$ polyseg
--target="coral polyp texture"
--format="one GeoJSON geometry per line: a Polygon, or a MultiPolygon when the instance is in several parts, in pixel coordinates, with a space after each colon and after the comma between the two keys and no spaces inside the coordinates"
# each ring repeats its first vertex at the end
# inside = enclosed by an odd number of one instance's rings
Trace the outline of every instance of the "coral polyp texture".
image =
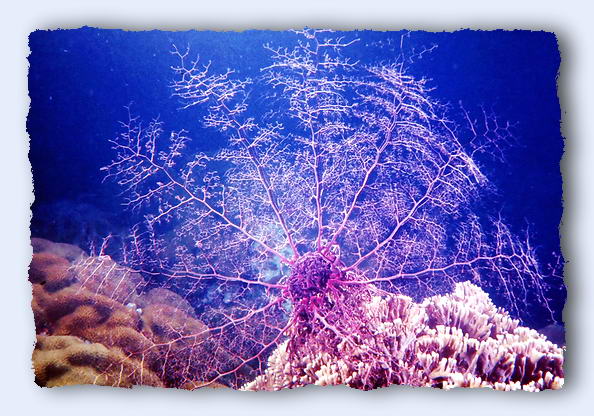
{"type": "Polygon", "coordinates": [[[303,386],[341,384],[365,390],[397,384],[445,388],[464,387],[536,391],[563,386],[563,347],[531,327],[559,327],[563,301],[562,258],[534,242],[530,229],[507,221],[493,176],[508,163],[507,155],[522,138],[515,135],[513,121],[503,121],[493,110],[446,105],[433,96],[434,85],[409,69],[432,54],[436,46],[405,49],[411,34],[338,33],[308,29],[287,33],[263,45],[267,60],[258,61],[259,68],[224,69],[199,49],[170,46],[170,93],[180,112],[194,124],[175,129],[181,122],[160,117],[143,122],[138,104],[127,105],[119,134],[109,141],[111,161],[103,163],[103,186],[117,188],[131,225],[94,244],[89,254],[71,245],[33,239],[34,253],[29,273],[38,338],[33,357],[37,384],[47,386],[86,383],[127,387],[138,384],[184,388],[225,387],[246,390],[276,390],[303,386]],[[389,53],[368,52],[390,46],[389,53]]]}
{"type": "Polygon", "coordinates": [[[522,390],[532,391],[560,388],[563,384],[563,350],[535,331],[521,326],[504,311],[495,307],[486,293],[474,285],[466,282],[457,284],[452,294],[427,298],[420,304],[413,302],[411,298],[400,295],[382,296],[368,292],[351,316],[360,314],[360,327],[349,336],[337,337],[330,327],[321,325],[304,339],[302,334],[290,334],[289,340],[279,346],[271,356],[265,373],[243,387],[247,390],[276,390],[313,384],[320,385],[344,384],[365,390],[396,384],[438,387],[448,389],[455,387],[486,387],[499,390],[522,390]]]}

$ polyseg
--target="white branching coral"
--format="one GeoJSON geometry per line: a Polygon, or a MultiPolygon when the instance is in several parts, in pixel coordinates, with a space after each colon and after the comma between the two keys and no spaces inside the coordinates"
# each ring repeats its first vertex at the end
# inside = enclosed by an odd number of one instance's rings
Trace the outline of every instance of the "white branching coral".
{"type": "Polygon", "coordinates": [[[309,384],[322,385],[345,384],[356,388],[369,389],[395,384],[438,387],[448,389],[455,387],[485,387],[500,390],[516,390],[539,391],[545,389],[557,389],[563,386],[563,350],[534,330],[521,326],[503,310],[495,307],[486,293],[476,286],[467,282],[457,284],[452,294],[427,298],[421,303],[416,303],[406,296],[374,296],[362,305],[369,325],[369,337],[352,340],[344,339],[338,344],[335,354],[328,350],[314,352],[309,344],[290,351],[290,342],[285,342],[270,356],[266,372],[242,388],[246,390],[274,390],[304,386],[309,384]]]}

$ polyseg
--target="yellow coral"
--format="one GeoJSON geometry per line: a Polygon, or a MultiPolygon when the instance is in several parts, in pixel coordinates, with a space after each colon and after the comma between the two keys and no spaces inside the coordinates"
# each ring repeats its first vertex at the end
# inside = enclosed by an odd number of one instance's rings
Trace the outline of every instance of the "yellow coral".
{"type": "Polygon", "coordinates": [[[36,383],[41,386],[51,387],[78,384],[91,384],[124,387],[129,387],[137,385],[164,386],[159,378],[139,361],[132,360],[120,351],[108,348],[104,345],[97,343],[88,343],[79,338],[71,336],[38,336],[33,356],[36,383]]]}
{"type": "Polygon", "coordinates": [[[44,286],[45,290],[49,292],[53,292],[58,290],[71,284],[75,279],[70,269],[70,263],[65,259],[50,253],[36,253],[33,256],[29,271],[29,279],[32,283],[36,283],[44,286]]]}
{"type": "Polygon", "coordinates": [[[54,254],[65,247],[54,247],[45,239],[36,246],[44,248],[44,252],[34,254],[30,269],[30,280],[33,284],[32,307],[40,340],[33,356],[36,372],[41,385],[82,384],[89,383],[115,385],[137,384],[141,381],[137,376],[124,377],[123,381],[114,379],[111,370],[117,362],[131,374],[135,374],[136,370],[158,378],[161,384],[183,388],[197,388],[204,385],[203,381],[193,379],[192,371],[206,358],[204,343],[209,336],[208,328],[195,317],[191,305],[179,295],[165,289],[154,289],[140,296],[137,291],[142,285],[142,278],[128,269],[118,265],[109,258],[79,256],[74,264],[54,254]],[[100,368],[86,365],[74,366],[68,361],[74,352],[92,361],[101,362],[100,368]]]}

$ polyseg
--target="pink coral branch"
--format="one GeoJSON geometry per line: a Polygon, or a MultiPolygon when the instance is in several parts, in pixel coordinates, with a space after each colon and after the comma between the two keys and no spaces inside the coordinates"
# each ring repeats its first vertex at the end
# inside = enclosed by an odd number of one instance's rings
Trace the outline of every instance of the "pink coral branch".
{"type": "MultiPolygon", "coordinates": [[[[502,221],[474,211],[482,190],[490,184],[481,167],[485,153],[499,158],[511,139],[510,124],[500,122],[483,108],[476,119],[463,107],[460,124],[448,120],[450,109],[431,98],[428,81],[408,75],[402,56],[398,62],[366,67],[348,56],[348,48],[357,43],[319,30],[297,31],[293,47],[264,46],[271,58],[257,79],[237,79],[233,69],[216,74],[211,64],[188,59],[189,51],[172,50],[179,62],[174,68],[173,95],[182,100],[182,109],[203,108],[202,125],[227,139],[227,146],[209,155],[191,148],[186,131],[172,132],[168,141],[160,141],[164,124],[155,119],[144,128],[134,116],[123,124],[124,132],[112,142],[118,158],[105,168],[127,194],[126,205],[145,214],[144,225],[133,228],[124,255],[147,279],[164,280],[165,286],[203,298],[197,302],[208,328],[183,332],[172,324],[169,329],[176,334],[156,343],[154,349],[164,348],[168,369],[181,364],[175,359],[180,344],[192,343],[191,352],[208,345],[212,350],[199,381],[209,383],[221,381],[236,387],[262,369],[273,347],[286,340],[271,357],[299,364],[304,356],[313,361],[306,371],[293,367],[290,380],[276,374],[269,375],[289,388],[307,382],[334,383],[337,379],[363,389],[389,382],[437,384],[454,373],[445,385],[477,383],[473,371],[461,376],[453,370],[451,361],[437,361],[422,350],[431,339],[416,339],[416,327],[452,346],[458,342],[458,328],[425,328],[422,299],[453,290],[460,281],[470,281],[499,296],[500,305],[518,317],[548,310],[553,315],[547,296],[548,282],[537,262],[529,240],[516,239],[502,221]],[[420,344],[418,362],[403,367],[409,345],[420,344]],[[330,356],[345,364],[339,369],[326,365],[330,356]],[[262,103],[271,107],[263,116],[262,103]],[[414,297],[416,304],[397,294],[414,297]],[[528,313],[519,309],[529,303],[528,313]]],[[[176,311],[166,310],[150,317],[156,321],[176,311]]],[[[185,355],[185,373],[196,366],[185,355]]],[[[554,386],[552,381],[536,380],[539,386],[554,386]]],[[[495,363],[489,374],[498,372],[495,363]]]]}

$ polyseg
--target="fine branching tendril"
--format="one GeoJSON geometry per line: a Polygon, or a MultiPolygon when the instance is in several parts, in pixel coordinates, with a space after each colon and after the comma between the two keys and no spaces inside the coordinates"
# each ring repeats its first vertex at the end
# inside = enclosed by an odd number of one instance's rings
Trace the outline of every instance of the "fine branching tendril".
{"type": "MultiPolygon", "coordinates": [[[[319,326],[350,342],[357,332],[356,298],[366,286],[380,293],[403,294],[418,299],[449,292],[457,282],[470,281],[497,296],[498,304],[517,318],[529,320],[531,314],[550,313],[547,294],[550,271],[541,269],[528,238],[515,236],[498,213],[479,212],[475,202],[490,195],[490,181],[479,158],[487,154],[501,160],[512,139],[510,124],[497,119],[489,110],[459,110],[461,123],[451,121],[451,109],[432,99],[430,83],[407,72],[408,58],[368,66],[349,56],[352,48],[364,47],[357,40],[328,31],[296,30],[294,46],[263,45],[271,57],[254,79],[242,79],[232,69],[217,74],[210,63],[186,49],[173,48],[173,96],[180,101],[181,111],[203,111],[203,115],[190,130],[168,132],[160,119],[144,122],[130,111],[119,136],[112,140],[115,158],[104,170],[122,188],[126,206],[143,218],[131,231],[124,253],[127,265],[191,298],[202,322],[209,327],[209,335],[190,347],[206,351],[201,375],[187,374],[181,365],[179,378],[241,386],[261,372],[271,351],[289,336],[308,337],[319,326]],[[226,139],[226,146],[215,153],[200,152],[200,127],[226,139]],[[276,96],[267,110],[252,108],[258,97],[276,96]]],[[[433,46],[416,52],[419,56],[430,52],[433,46]]]]}

